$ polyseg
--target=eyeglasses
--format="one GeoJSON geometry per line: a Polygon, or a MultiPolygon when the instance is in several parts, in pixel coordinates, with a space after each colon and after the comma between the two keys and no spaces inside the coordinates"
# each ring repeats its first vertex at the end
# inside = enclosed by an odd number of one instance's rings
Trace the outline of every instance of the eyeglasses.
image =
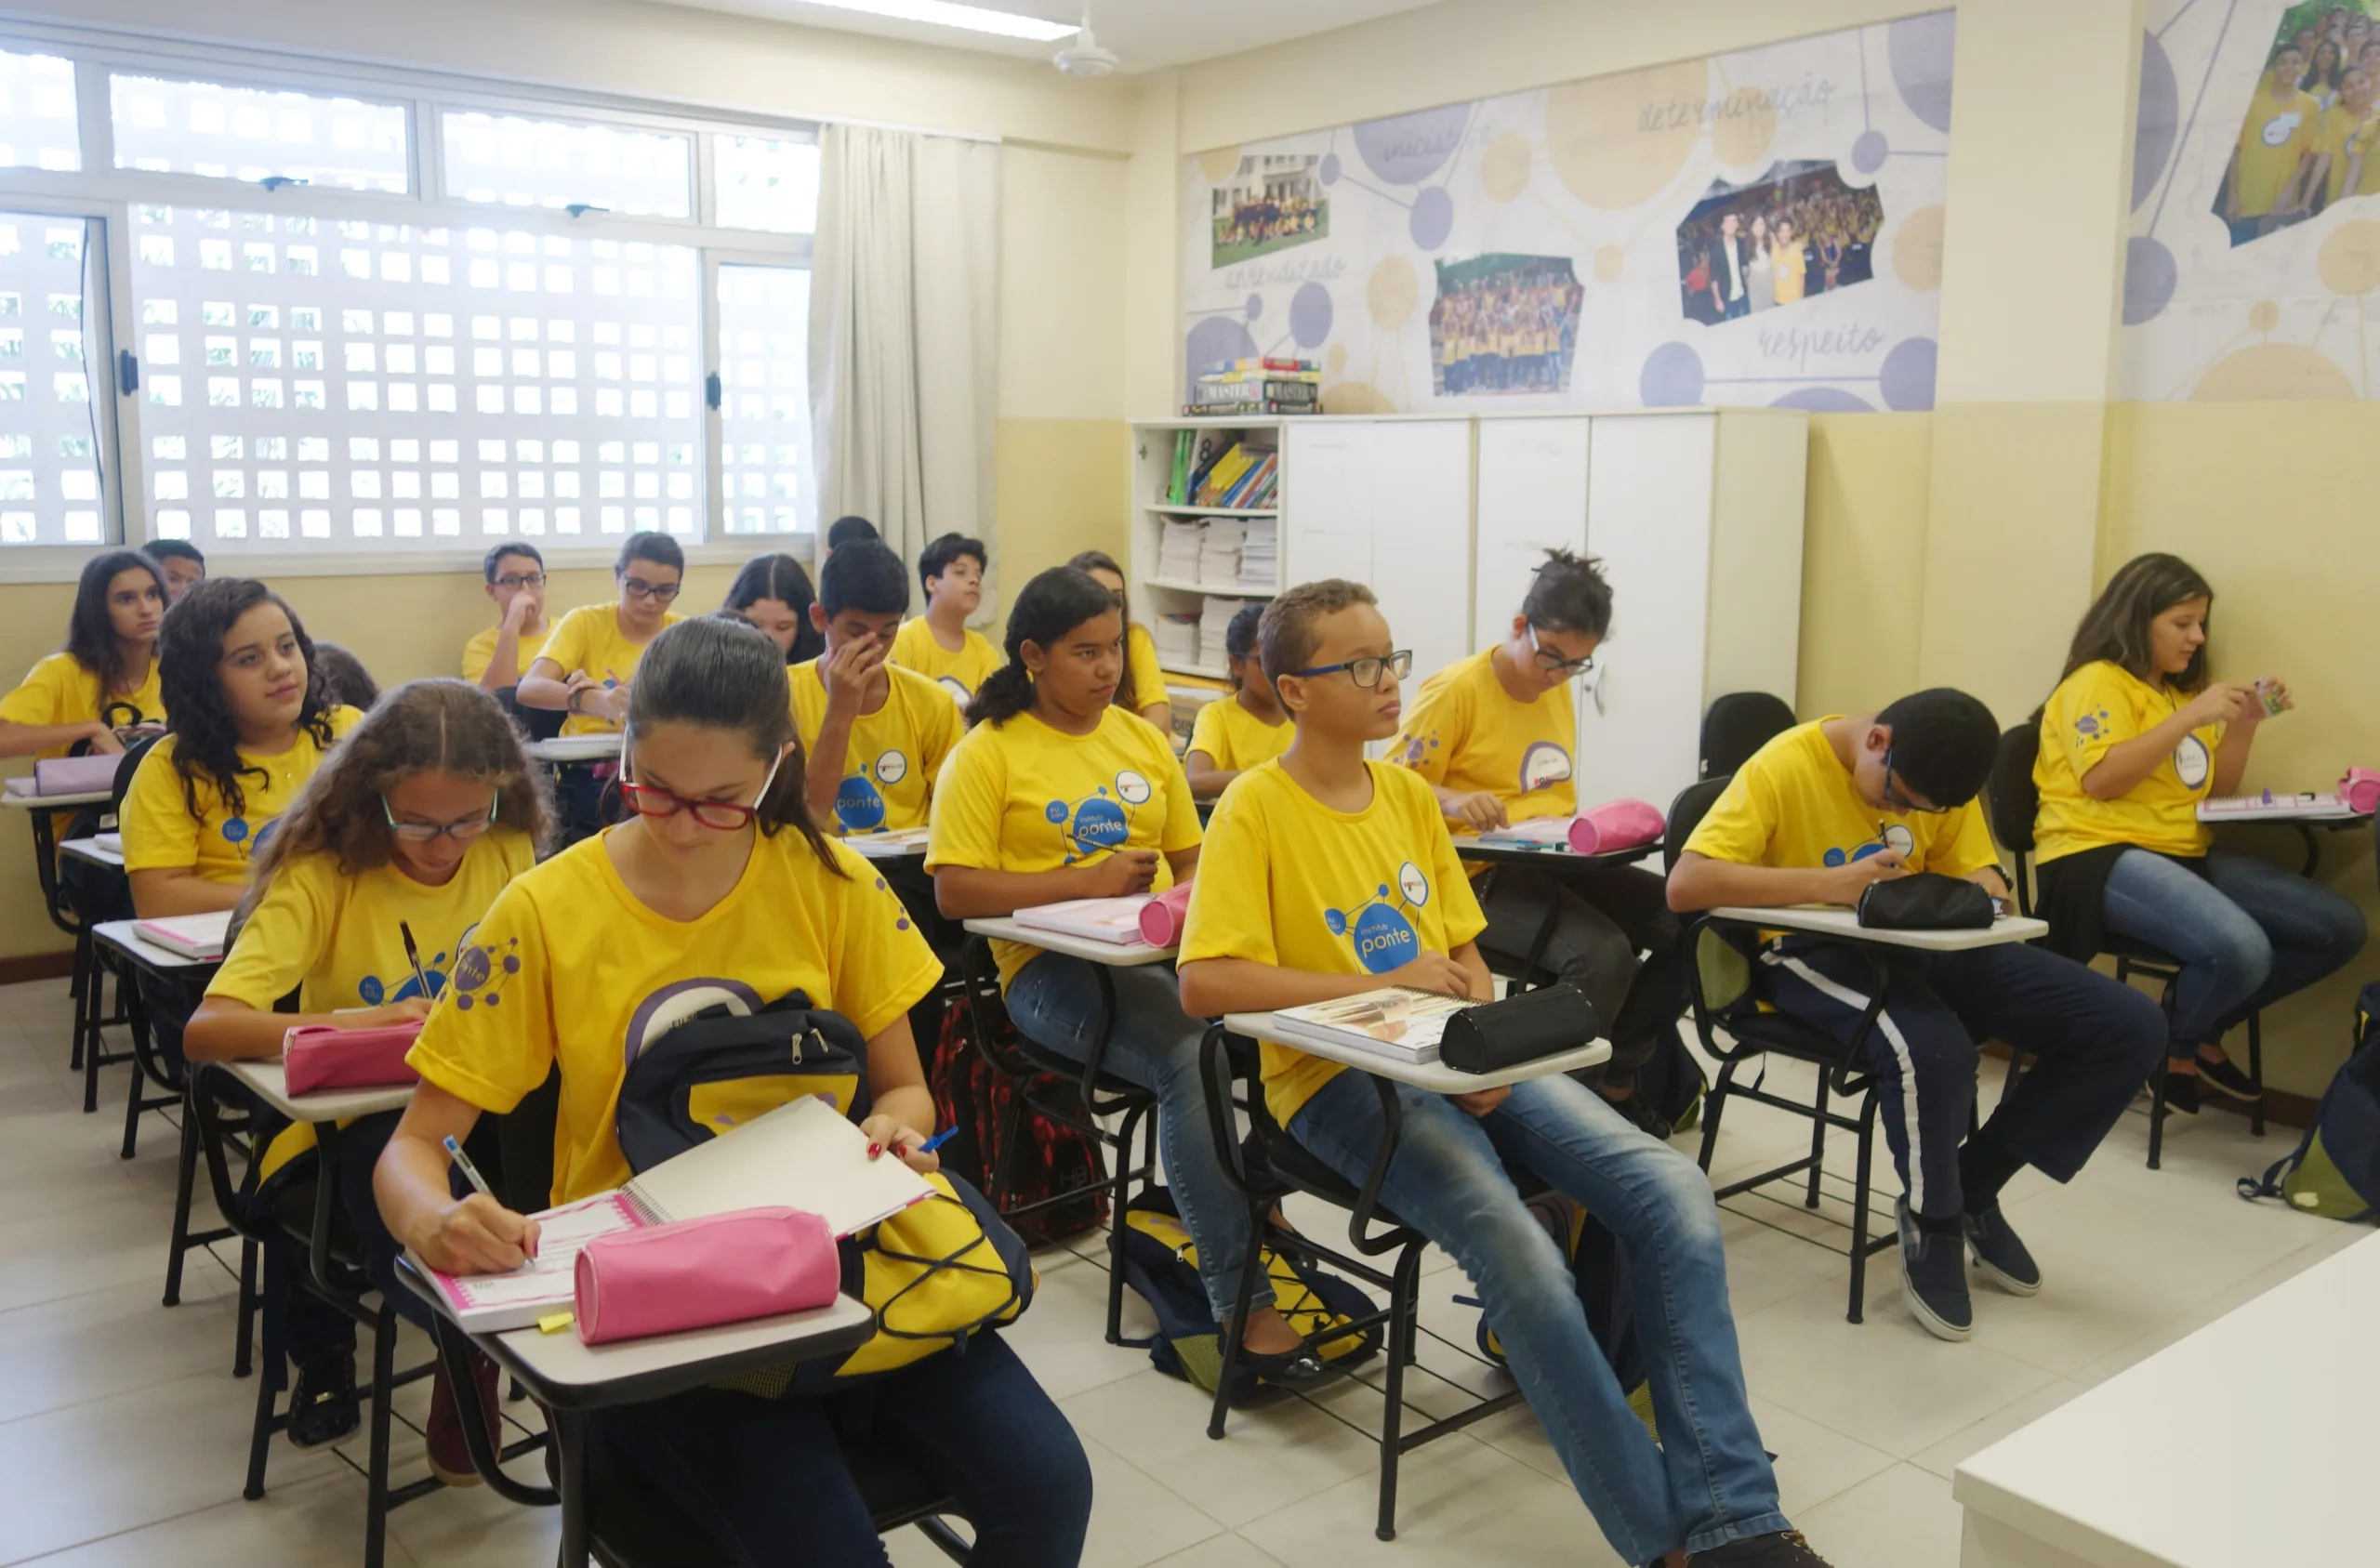
{"type": "Polygon", "coordinates": [[[681,585],[654,585],[632,578],[621,579],[622,590],[632,600],[651,600],[666,605],[681,593],[681,585]]]}
{"type": "Polygon", "coordinates": [[[1408,651],[1395,651],[1386,657],[1368,656],[1326,665],[1315,666],[1285,672],[1290,676],[1310,678],[1345,671],[1357,688],[1373,689],[1379,685],[1384,670],[1400,682],[1409,675],[1414,655],[1408,651]]]}
{"type": "Polygon", "coordinates": [[[750,806],[731,801],[690,799],[658,786],[635,784],[630,778],[628,732],[624,730],[618,788],[625,804],[640,816],[655,818],[671,816],[684,810],[700,825],[718,831],[735,831],[753,824],[785,760],[783,752],[771,768],[750,806]]]}
{"type": "Polygon", "coordinates": [[[506,574],[494,579],[494,586],[510,589],[543,586],[547,580],[546,575],[541,572],[522,574],[506,574]]]}
{"type": "Polygon", "coordinates": [[[1907,813],[1936,815],[1947,815],[1955,808],[1948,806],[1917,804],[1896,784],[1893,765],[1893,752],[1889,744],[1883,758],[1884,772],[1884,792],[1886,804],[1894,810],[1907,813]]]}
{"type": "Polygon", "coordinates": [[[1590,654],[1574,660],[1565,659],[1556,653],[1549,652],[1539,641],[1537,629],[1533,625],[1528,627],[1529,641],[1539,668],[1549,675],[1559,674],[1567,679],[1589,673],[1594,668],[1593,655],[1590,654]]]}
{"type": "Polygon", "coordinates": [[[459,842],[467,842],[483,835],[496,824],[500,795],[492,796],[490,808],[485,817],[442,824],[403,822],[396,820],[385,794],[381,796],[384,816],[393,837],[407,843],[427,844],[442,837],[450,837],[459,842]]]}

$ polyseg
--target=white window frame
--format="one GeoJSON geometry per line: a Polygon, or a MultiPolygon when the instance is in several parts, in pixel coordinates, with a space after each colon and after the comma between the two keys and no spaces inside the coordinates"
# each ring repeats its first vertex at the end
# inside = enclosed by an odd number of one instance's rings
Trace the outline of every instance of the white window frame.
{"type": "MultiPolygon", "coordinates": [[[[301,213],[322,219],[505,230],[694,247],[702,282],[700,363],[704,394],[705,541],[686,548],[690,563],[729,565],[768,547],[815,547],[815,534],[727,534],[719,452],[720,416],[707,396],[720,372],[716,282],[719,262],[810,267],[813,236],[716,227],[712,138],[720,133],[814,142],[822,126],[813,119],[539,86],[509,81],[15,20],[0,22],[0,48],[62,56],[74,61],[82,170],[0,169],[0,206],[105,220],[104,377],[115,394],[100,424],[107,463],[101,507],[111,537],[99,547],[21,547],[0,553],[12,581],[73,581],[93,548],[149,542],[147,455],[138,395],[122,395],[119,348],[140,342],[131,280],[136,204],[301,213]],[[115,167],[109,77],[121,72],[333,97],[405,107],[410,118],[410,194],[290,184],[270,191],[255,181],[115,167]],[[568,212],[449,199],[444,186],[443,112],[515,114],[692,136],[692,214],[684,218],[568,212]]],[[[224,558],[258,575],[296,576],[477,571],[485,546],[468,535],[446,547],[372,548],[243,550],[224,558]]],[[[618,539],[595,534],[584,544],[544,538],[539,546],[556,570],[611,564],[618,539]]]]}

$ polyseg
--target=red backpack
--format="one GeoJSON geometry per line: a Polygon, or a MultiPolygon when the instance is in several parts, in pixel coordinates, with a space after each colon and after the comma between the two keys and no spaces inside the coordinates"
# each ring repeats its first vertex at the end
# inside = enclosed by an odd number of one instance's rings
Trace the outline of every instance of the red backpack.
{"type": "Polygon", "coordinates": [[[1020,1093],[1030,1081],[1037,1099],[1081,1114],[1079,1091],[1074,1082],[1036,1069],[1022,1053],[1019,1034],[997,992],[985,990],[976,997],[985,1038],[979,1050],[963,995],[947,1001],[929,1073],[939,1124],[954,1131],[938,1152],[944,1166],[960,1175],[987,1195],[1004,1216],[1021,1206],[1075,1192],[1080,1195],[1011,1219],[1012,1227],[1032,1246],[1041,1246],[1107,1223],[1107,1177],[1101,1147],[1090,1134],[1039,1113],[1020,1093]],[[1004,1190],[995,1191],[991,1178],[1006,1136],[1014,1138],[1004,1190]]]}

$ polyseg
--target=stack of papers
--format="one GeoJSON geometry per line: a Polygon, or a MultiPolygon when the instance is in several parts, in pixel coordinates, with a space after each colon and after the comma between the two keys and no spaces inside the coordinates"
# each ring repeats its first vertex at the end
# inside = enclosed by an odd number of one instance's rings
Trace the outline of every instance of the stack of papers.
{"type": "Polygon", "coordinates": [[[2284,793],[2266,792],[2257,796],[2232,797],[2211,797],[2202,800],[2196,808],[2197,820],[2209,822],[2263,817],[2300,820],[2348,819],[2360,815],[2353,806],[2342,800],[2336,791],[2284,793]]]}
{"type": "Polygon", "coordinates": [[[1247,532],[1247,523],[1236,520],[1212,520],[1206,528],[1200,552],[1197,579],[1202,586],[1227,588],[1236,587],[1241,578],[1240,554],[1247,532]]]}
{"type": "Polygon", "coordinates": [[[1227,667],[1227,633],[1231,622],[1247,601],[1234,599],[1209,597],[1204,600],[1199,624],[1198,663],[1207,667],[1220,670],[1227,667]]]}
{"type": "Polygon", "coordinates": [[[1277,522],[1273,520],[1252,520],[1242,524],[1244,538],[1238,552],[1237,586],[1245,589],[1265,592],[1275,591],[1278,585],[1278,560],[1277,522]]]}
{"type": "Polygon", "coordinates": [[[1168,519],[1162,526],[1156,575],[1182,582],[1193,581],[1198,577],[1202,541],[1202,526],[1194,519],[1168,519]]]}
{"type": "Polygon", "coordinates": [[[1197,616],[1184,613],[1161,616],[1154,624],[1152,637],[1160,665],[1172,666],[1186,666],[1200,664],[1201,619],[1197,616]]]}
{"type": "Polygon", "coordinates": [[[223,956],[231,911],[219,911],[194,915],[136,921],[135,933],[144,941],[186,957],[212,963],[223,956]]]}
{"type": "Polygon", "coordinates": [[[1012,917],[1022,926],[1124,946],[1146,946],[1140,930],[1140,912],[1151,900],[1146,894],[1114,898],[1077,900],[1017,910],[1012,917]]]}
{"type": "Polygon", "coordinates": [[[1281,1010],[1272,1016],[1276,1030],[1290,1039],[1302,1037],[1342,1048],[1351,1048],[1387,1059],[1425,1064],[1438,1061],[1442,1033],[1448,1020],[1473,1004],[1463,1000],[1395,986],[1337,1000],[1281,1010]]]}

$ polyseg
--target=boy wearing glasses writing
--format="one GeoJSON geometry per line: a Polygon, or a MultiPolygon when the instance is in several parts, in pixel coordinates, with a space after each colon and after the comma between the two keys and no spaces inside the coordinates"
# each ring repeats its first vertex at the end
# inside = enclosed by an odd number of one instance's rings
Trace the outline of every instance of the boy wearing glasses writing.
{"type": "MultiPolygon", "coordinates": [[[[1578,728],[1570,684],[1593,670],[1594,653],[1611,628],[1612,591],[1594,560],[1550,549],[1503,642],[1434,674],[1421,686],[1388,754],[1431,784],[1444,813],[1458,832],[1477,833],[1532,819],[1574,816],[1579,809],[1572,756],[1578,728]]],[[[1686,999],[1675,955],[1677,930],[1658,876],[1633,866],[1564,866],[1558,873],[1514,865],[1474,865],[1474,885],[1488,922],[1478,942],[1495,971],[1520,977],[1550,918],[1540,966],[1587,996],[1610,1029],[1613,1055],[1599,1077],[1603,1094],[1646,1130],[1665,1138],[1669,1125],[1635,1096],[1640,1070],[1674,1034],[1686,999]]]]}
{"type": "MultiPolygon", "coordinates": [[[[1873,1074],[1888,1144],[1905,1186],[1898,1224],[1905,1297],[1922,1325],[1942,1339],[1967,1339],[1973,1321],[1964,1264],[1970,1249],[1988,1276],[2014,1295],[2036,1294],[2043,1276],[1998,1206],[2003,1184],[2029,1163],[2060,1183],[2071,1179],[2120,1116],[2163,1049],[2163,1015],[2147,995],[2037,946],[2005,943],[1955,953],[1893,952],[1886,978],[1886,1006],[1866,1037],[1864,1068],[1873,1074]],[[1966,1135],[1977,1069],[1976,1040],[1996,1037],[2037,1061],[1976,1134],[1966,1135]]],[[[1853,904],[1871,883],[1923,871],[1969,879],[2003,901],[2008,891],[1977,798],[1993,767],[1998,730],[1990,710],[1967,693],[1937,688],[1902,698],[1874,715],[1832,716],[1774,737],[1739,771],[1689,838],[1668,883],[1671,905],[1681,912],[1727,905],[1853,904]]],[[[1761,944],[1750,997],[1846,1042],[1858,1027],[1875,982],[1863,956],[1818,937],[1782,936],[1761,944]]]]}
{"type": "MultiPolygon", "coordinates": [[[[1476,1285],[1499,1340],[1577,1489],[1623,1562],[1777,1568],[1825,1568],[1779,1511],[1777,1482],[1748,1407],[1712,1190],[1689,1159],[1636,1128],[1587,1087],[1557,1075],[1453,1098],[1397,1086],[1401,1134],[1380,1189],[1382,1201],[1452,1254],[1476,1285]],[[1617,1233],[1642,1278],[1660,1280],[1637,1321],[1662,1443],[1656,1447],[1591,1331],[1567,1259],[1520,1198],[1506,1162],[1561,1190],[1617,1233]]],[[[1289,751],[1240,774],[1212,815],[1179,955],[1181,1005],[1192,1016],[1290,1008],[1398,985],[1485,1001],[1493,989],[1477,941],[1486,926],[1430,787],[1402,768],[1365,759],[1365,745],[1395,733],[1409,653],[1396,648],[1368,588],[1332,579],[1293,586],[1266,608],[1258,632],[1263,669],[1297,725],[1289,751]]],[[[1385,1131],[1380,1093],[1368,1075],[1288,1048],[1262,1046],[1266,1108],[1301,1146],[1351,1181],[1364,1181],[1385,1131]]]]}
{"type": "Polygon", "coordinates": [[[524,706],[566,711],[563,735],[618,731],[628,710],[630,681],[646,644],[668,626],[681,618],[669,608],[681,590],[685,560],[676,539],[649,530],[628,535],[614,566],[619,593],[615,603],[581,606],[562,617],[519,683],[516,699],[524,706]]]}
{"type": "Polygon", "coordinates": [[[541,554],[532,544],[508,540],[491,547],[483,561],[486,594],[497,610],[498,623],[475,634],[467,643],[462,657],[462,679],[493,692],[513,687],[528,673],[553,629],[545,617],[545,573],[541,554]]]}

